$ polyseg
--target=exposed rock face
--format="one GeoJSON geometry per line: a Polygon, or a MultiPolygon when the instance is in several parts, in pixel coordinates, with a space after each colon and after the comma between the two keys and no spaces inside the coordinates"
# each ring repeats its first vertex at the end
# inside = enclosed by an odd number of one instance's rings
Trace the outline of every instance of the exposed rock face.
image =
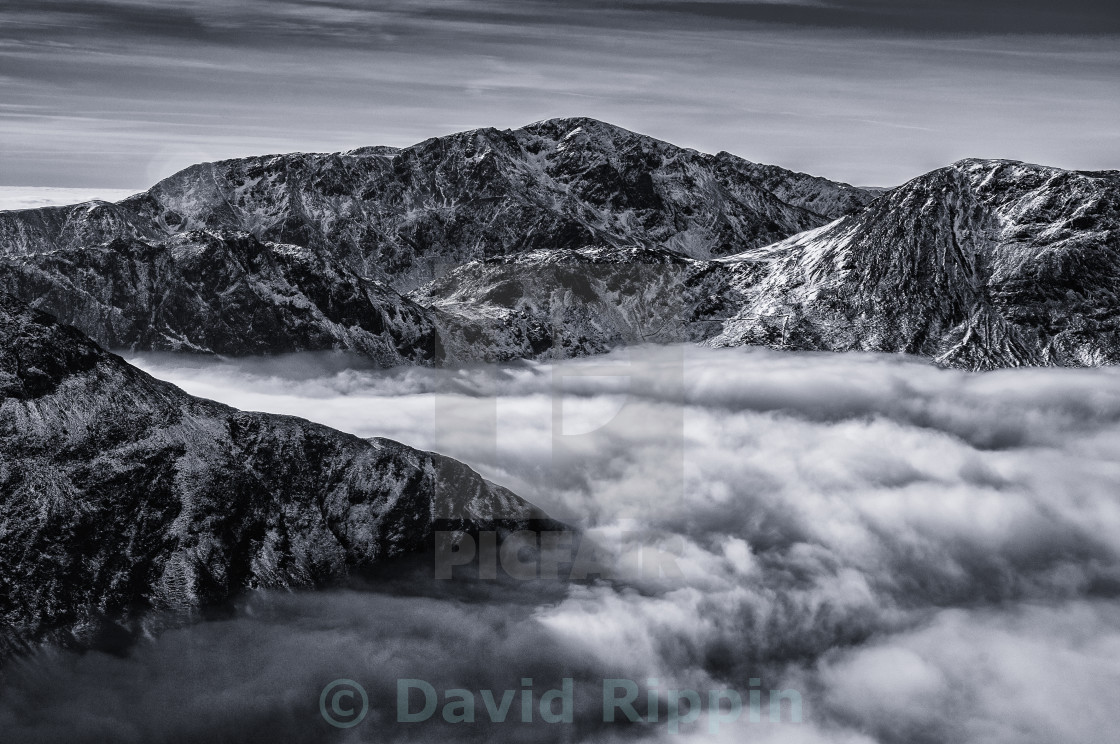
{"type": "Polygon", "coordinates": [[[782,348],[906,352],[972,370],[1031,364],[1092,365],[1118,361],[1119,174],[1074,172],[1007,161],[967,160],[927,174],[884,194],[719,154],[706,156],[590,119],[561,119],[509,131],[486,129],[437,138],[406,149],[368,148],[342,154],[273,156],[196,165],[125,201],[0,214],[0,288],[73,324],[109,348],[186,350],[230,355],[335,349],[355,351],[381,364],[430,364],[592,354],[632,342],[703,341],[720,345],[763,344],[782,348]]]}
{"type": "Polygon", "coordinates": [[[0,214],[0,253],[14,255],[99,245],[118,238],[161,242],[174,234],[196,230],[246,232],[266,241],[296,245],[327,253],[363,275],[383,279],[402,292],[417,287],[451,266],[471,260],[546,249],[661,245],[696,258],[725,255],[760,246],[819,225],[871,202],[872,192],[750,163],[724,153],[714,156],[685,149],[591,119],[557,119],[510,131],[483,129],[432,139],[402,150],[378,147],[333,154],[293,154],[250,158],[195,165],[116,205],[101,202],[0,214]],[[764,184],[776,184],[782,198],[764,184]]]}
{"type": "Polygon", "coordinates": [[[185,351],[236,355],[331,349],[350,349],[386,366],[405,363],[431,363],[436,352],[435,328],[430,313],[381,284],[361,276],[328,255],[308,248],[263,242],[245,233],[219,235],[198,231],[173,236],[157,246],[139,239],[117,239],[105,245],[8,258],[0,262],[0,290],[30,301],[110,348],[185,351]]]}
{"type": "MultiPolygon", "coordinates": [[[[471,262],[409,295],[416,302],[442,312],[444,318],[455,318],[475,335],[474,354],[493,359],[581,356],[604,352],[622,345],[705,340],[721,328],[721,320],[740,306],[744,296],[732,282],[734,275],[724,264],[694,259],[660,248],[613,249],[589,248],[578,250],[541,250],[508,258],[471,262]]],[[[454,349],[446,356],[461,359],[469,350],[454,349]]]]}
{"type": "Polygon", "coordinates": [[[429,312],[397,294],[474,260],[535,266],[549,250],[565,256],[590,249],[618,256],[663,251],[697,259],[759,246],[818,225],[872,201],[870,192],[721,154],[702,154],[589,119],[545,121],[516,131],[478,130],[430,140],[406,149],[368,148],[340,154],[270,156],[195,165],[124,201],[0,213],[0,288],[75,325],[109,348],[240,354],[336,349],[356,351],[384,365],[541,356],[545,351],[566,354],[605,350],[629,335],[629,322],[614,317],[605,329],[576,332],[572,338],[553,338],[552,319],[524,318],[497,328],[490,319],[429,312]]]}
{"type": "Polygon", "coordinates": [[[833,219],[859,211],[888,189],[874,188],[858,188],[819,177],[787,170],[778,166],[749,162],[725,152],[716,155],[717,169],[737,174],[727,179],[731,182],[741,182],[745,180],[770,192],[786,203],[833,219]]]}
{"type": "Polygon", "coordinates": [[[563,355],[594,353],[626,342],[706,340],[715,345],[755,344],[809,350],[902,352],[934,358],[940,364],[975,370],[1027,365],[1094,365],[1120,362],[1120,173],[1082,173],[1006,161],[969,160],[926,174],[881,197],[863,211],[779,242],[723,259],[697,260],[659,248],[539,252],[469,264],[411,294],[419,303],[505,328],[548,324],[555,329],[556,350],[563,355]]]}
{"type": "Polygon", "coordinates": [[[491,524],[513,530],[545,517],[537,509],[454,460],[385,440],[367,441],[296,418],[244,412],[191,396],[136,369],[98,347],[73,328],[6,298],[0,298],[0,613],[0,657],[39,639],[88,641],[106,621],[137,624],[152,610],[190,612],[223,600],[247,587],[309,587],[331,581],[385,559],[429,546],[435,529],[468,529],[491,524]]]}
{"type": "Polygon", "coordinates": [[[948,365],[972,369],[1039,364],[1078,365],[1112,364],[1120,359],[1120,172],[1074,172],[1010,161],[966,160],[917,178],[887,194],[861,212],[781,242],[726,260],[732,270],[763,278],[751,282],[750,299],[713,342],[717,344],[766,344],[791,348],[904,352],[928,356],[948,365]]]}

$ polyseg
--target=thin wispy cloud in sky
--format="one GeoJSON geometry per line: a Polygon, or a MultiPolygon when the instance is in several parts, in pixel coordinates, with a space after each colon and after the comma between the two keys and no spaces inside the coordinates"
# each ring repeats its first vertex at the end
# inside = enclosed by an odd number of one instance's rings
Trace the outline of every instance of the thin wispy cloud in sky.
{"type": "Polygon", "coordinates": [[[1048,3],[893,3],[858,0],[839,2],[531,2],[427,0],[412,2],[145,2],[15,2],[5,4],[0,34],[0,185],[140,188],[195,161],[274,151],[346,149],[369,144],[408,145],[430,136],[481,126],[514,127],[552,116],[589,115],[707,152],[720,150],[862,184],[890,185],[963,156],[1009,157],[1079,168],[1120,167],[1120,52],[1115,40],[1120,27],[1107,3],[1067,2],[1058,12],[1048,3]]]}

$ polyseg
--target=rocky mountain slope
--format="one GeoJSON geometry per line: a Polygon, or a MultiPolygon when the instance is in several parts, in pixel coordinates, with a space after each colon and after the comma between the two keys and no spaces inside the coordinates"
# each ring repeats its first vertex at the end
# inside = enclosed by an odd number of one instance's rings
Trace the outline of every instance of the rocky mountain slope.
{"type": "Polygon", "coordinates": [[[749,286],[748,300],[712,344],[767,344],[785,348],[903,352],[933,357],[942,364],[972,369],[1027,365],[1094,365],[1120,362],[1120,172],[1078,172],[1001,160],[966,160],[919,177],[884,196],[863,211],[802,235],[722,261],[749,286]]]}
{"type": "Polygon", "coordinates": [[[244,412],[191,396],[151,377],[101,349],[75,329],[12,300],[0,299],[0,658],[42,638],[87,644],[107,627],[135,628],[153,611],[192,614],[249,587],[304,587],[326,583],[391,557],[430,546],[434,530],[496,525],[515,530],[545,516],[509,491],[488,482],[459,462],[386,440],[365,441],[297,418],[244,412]]]}
{"type": "MultiPolygon", "coordinates": [[[[125,201],[0,213],[0,288],[78,327],[106,347],[135,350],[179,350],[232,355],[332,349],[352,350],[385,365],[517,358],[604,350],[634,335],[632,320],[611,311],[594,326],[554,332],[560,319],[600,313],[621,295],[615,291],[562,315],[533,313],[499,324],[489,314],[444,312],[455,303],[425,308],[397,294],[476,260],[490,266],[505,259],[527,269],[551,251],[570,258],[580,251],[621,256],[677,255],[694,260],[759,246],[857,209],[873,199],[870,192],[734,157],[698,153],[590,119],[545,121],[516,131],[477,130],[434,139],[403,150],[378,147],[331,155],[290,154],[202,164],[188,169],[125,201]]],[[[434,298],[437,289],[414,295],[434,298]]]]}
{"type": "Polygon", "coordinates": [[[405,292],[466,261],[546,249],[581,248],[593,245],[621,247],[662,246],[696,258],[728,255],[779,240],[865,206],[875,194],[856,188],[745,161],[725,153],[706,155],[587,118],[550,120],[514,130],[481,129],[435,138],[404,149],[372,147],[344,153],[276,155],[199,164],[167,178],[148,191],[115,204],[92,202],[75,206],[0,213],[0,254],[17,255],[89,247],[120,239],[161,243],[175,234],[203,229],[218,232],[246,232],[262,240],[310,248],[339,260],[362,275],[381,280],[405,292]]]}
{"type": "Polygon", "coordinates": [[[172,236],[160,244],[118,237],[108,244],[0,259],[0,289],[46,310],[109,348],[182,351],[237,355],[332,349],[350,349],[386,366],[405,363],[432,364],[437,350],[435,321],[431,313],[378,282],[364,277],[322,252],[296,246],[264,242],[248,234],[195,231],[172,236]]]}
{"type": "Polygon", "coordinates": [[[620,344],[703,339],[704,325],[665,324],[661,318],[716,285],[709,281],[690,287],[694,274],[711,274],[715,265],[656,248],[628,249],[539,250],[513,257],[468,263],[406,297],[312,249],[266,242],[244,233],[218,235],[207,231],[192,231],[155,246],[141,239],[0,259],[0,289],[48,311],[110,348],[246,355],[337,349],[358,353],[383,366],[406,364],[426,365],[583,355],[605,351],[620,344]]]}
{"type": "Polygon", "coordinates": [[[594,353],[626,342],[704,341],[714,345],[758,344],[787,349],[900,352],[930,357],[945,365],[975,370],[1027,365],[1100,365],[1120,360],[1120,174],[1076,172],[1009,161],[967,160],[922,176],[881,197],[864,210],[780,242],[721,259],[694,259],[657,247],[624,251],[595,248],[572,251],[543,251],[470,263],[410,294],[418,303],[507,328],[530,324],[552,326],[561,354],[594,353]]]}
{"type": "Polygon", "coordinates": [[[592,354],[626,343],[700,341],[721,345],[763,344],[782,348],[906,352],[972,370],[1025,364],[1092,365],[1117,361],[1118,176],[999,161],[968,160],[934,171],[884,194],[719,154],[704,155],[589,119],[562,119],[510,131],[474,130],[400,149],[368,148],[343,154],[274,156],[196,165],[119,204],[90,204],[0,214],[0,289],[71,322],[108,347],[246,354],[347,348],[383,364],[434,364],[592,354]]]}
{"type": "Polygon", "coordinates": [[[581,356],[600,353],[622,345],[706,340],[721,329],[722,321],[745,301],[745,293],[732,282],[736,275],[721,263],[690,258],[660,247],[624,249],[588,248],[573,250],[545,250],[469,263],[409,294],[417,303],[441,312],[445,318],[457,318],[462,327],[476,334],[476,354],[487,354],[496,359],[581,356]]]}

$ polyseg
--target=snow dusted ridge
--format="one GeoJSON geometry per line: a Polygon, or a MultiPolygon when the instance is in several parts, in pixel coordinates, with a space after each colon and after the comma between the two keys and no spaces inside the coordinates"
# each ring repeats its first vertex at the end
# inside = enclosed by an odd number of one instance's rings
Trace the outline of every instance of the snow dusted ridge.
{"type": "Polygon", "coordinates": [[[557,119],[510,131],[482,129],[436,138],[405,149],[371,147],[338,154],[269,156],[195,165],[124,201],[0,213],[0,290],[57,315],[108,347],[245,354],[327,349],[351,349],[383,364],[424,364],[590,354],[628,343],[694,341],[719,345],[762,344],[783,348],[907,352],[971,370],[1027,364],[1092,365],[1117,362],[1118,174],[1074,172],[1008,161],[966,160],[928,174],[884,194],[721,154],[705,155],[590,119],[557,119]]]}
{"type": "Polygon", "coordinates": [[[161,242],[173,234],[199,230],[247,232],[263,240],[323,250],[356,270],[405,291],[430,280],[449,264],[556,247],[661,245],[695,257],[725,255],[780,239],[868,204],[873,194],[856,188],[747,162],[725,153],[707,156],[591,119],[557,119],[510,131],[482,129],[431,139],[402,150],[375,147],[334,154],[288,154],[200,164],[177,173],[146,192],[113,204],[97,202],[0,215],[0,254],[17,255],[96,245],[119,238],[161,242]],[[783,191],[781,199],[764,182],[783,191]]]}
{"type": "MultiPolygon", "coordinates": [[[[587,118],[545,121],[515,131],[479,130],[433,139],[405,149],[370,147],[339,154],[270,156],[194,165],[145,192],[115,204],[100,202],[0,214],[0,288],[71,323],[108,348],[181,350],[238,354],[342,348],[360,352],[383,364],[531,357],[550,352],[558,335],[566,353],[586,353],[643,337],[631,320],[611,313],[611,323],[555,330],[560,319],[599,315],[619,298],[610,290],[590,309],[588,293],[542,297],[531,306],[460,314],[422,285],[468,263],[510,260],[529,272],[536,258],[553,251],[613,253],[621,257],[665,251],[699,260],[764,245],[870,203],[870,192],[720,154],[704,155],[587,118]],[[571,302],[584,304],[568,313],[542,316],[539,311],[571,302]],[[425,308],[398,294],[412,290],[432,300],[425,308]]],[[[630,260],[613,260],[612,271],[625,271],[630,260]]]]}
{"type": "Polygon", "coordinates": [[[859,214],[725,262],[736,267],[763,265],[762,279],[749,287],[747,301],[711,343],[718,345],[765,344],[789,348],[904,352],[932,357],[942,364],[970,369],[1031,365],[1100,365],[1120,362],[1120,172],[1077,172],[1010,161],[973,159],[959,162],[920,177],[888,193],[859,214]]]}
{"type": "Polygon", "coordinates": [[[486,481],[462,463],[386,440],[364,440],[297,418],[244,412],[191,396],[136,369],[47,315],[0,297],[0,490],[5,508],[0,513],[0,659],[39,639],[88,644],[110,623],[135,631],[157,610],[189,616],[250,587],[309,587],[324,584],[392,557],[429,547],[435,529],[522,528],[547,517],[507,490],[486,481]]]}

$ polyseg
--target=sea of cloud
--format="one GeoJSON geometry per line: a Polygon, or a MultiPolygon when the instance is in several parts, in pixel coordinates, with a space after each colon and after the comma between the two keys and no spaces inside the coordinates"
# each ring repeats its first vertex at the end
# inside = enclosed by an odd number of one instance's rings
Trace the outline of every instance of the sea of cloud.
{"type": "Polygon", "coordinates": [[[969,375],[901,357],[678,347],[629,349],[593,359],[447,370],[365,368],[342,356],[312,355],[233,362],[145,354],[130,361],[190,392],[242,408],[303,416],[361,436],[384,436],[456,457],[608,546],[665,549],[680,572],[591,581],[434,581],[429,561],[404,562],[360,586],[315,593],[255,593],[221,618],[164,632],[120,655],[47,651],[9,666],[0,689],[0,728],[26,741],[77,740],[72,731],[87,731],[91,741],[610,741],[657,740],[813,742],[1099,742],[1120,723],[1120,417],[1120,372],[1113,370],[1011,370],[969,375]],[[803,697],[803,723],[726,722],[713,734],[706,715],[676,734],[661,720],[621,726],[602,722],[601,681],[624,677],[659,690],[748,690],[754,678],[766,689],[795,689],[803,697]],[[397,724],[394,686],[400,677],[423,678],[437,688],[518,689],[527,677],[538,692],[575,679],[575,721],[571,724],[397,724]],[[335,731],[320,717],[318,692],[334,678],[359,680],[369,693],[370,713],[358,727],[335,731]]]}
{"type": "Polygon", "coordinates": [[[136,193],[141,189],[79,188],[55,187],[0,186],[0,211],[7,210],[35,209],[44,207],[74,204],[96,199],[105,201],[116,202],[136,193]]]}

